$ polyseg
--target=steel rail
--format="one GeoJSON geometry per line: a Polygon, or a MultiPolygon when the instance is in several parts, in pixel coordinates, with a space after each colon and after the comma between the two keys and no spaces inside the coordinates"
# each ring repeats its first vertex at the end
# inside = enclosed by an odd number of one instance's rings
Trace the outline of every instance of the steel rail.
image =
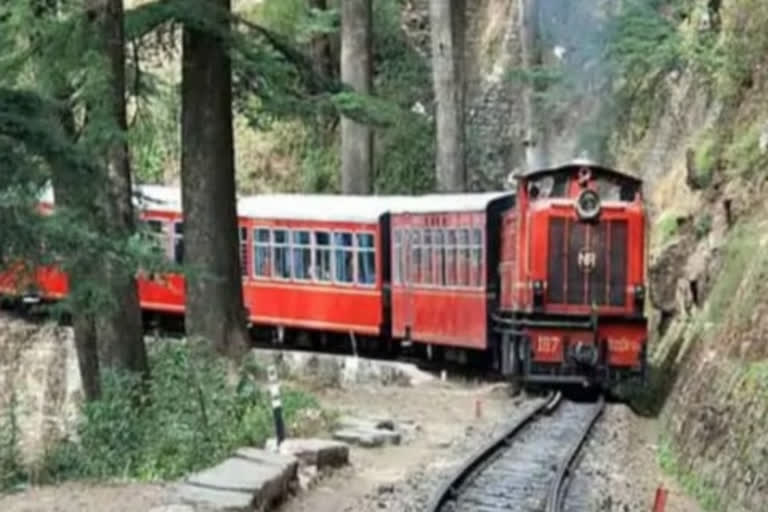
{"type": "Polygon", "coordinates": [[[472,476],[478,474],[481,469],[494,460],[494,456],[498,454],[500,449],[508,447],[521,430],[542,414],[549,414],[556,409],[562,400],[562,393],[550,393],[544,402],[510,427],[501,435],[483,447],[467,460],[457,472],[453,478],[442,485],[425,511],[430,512],[440,512],[443,506],[457,497],[465,485],[472,480],[472,476]]]}
{"type": "Polygon", "coordinates": [[[556,477],[551,486],[547,499],[546,512],[561,512],[563,508],[565,492],[571,473],[575,461],[581,449],[588,438],[591,431],[604,410],[605,406],[605,397],[601,395],[595,407],[594,412],[590,419],[585,426],[577,442],[572,446],[570,451],[560,464],[556,477]]]}

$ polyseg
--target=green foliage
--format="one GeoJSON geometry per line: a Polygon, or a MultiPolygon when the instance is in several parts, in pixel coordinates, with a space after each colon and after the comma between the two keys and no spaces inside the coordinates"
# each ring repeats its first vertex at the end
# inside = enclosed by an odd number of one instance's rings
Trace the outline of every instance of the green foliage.
{"type": "Polygon", "coordinates": [[[700,138],[696,146],[694,157],[694,163],[695,173],[693,177],[698,188],[706,188],[711,182],[718,164],[721,149],[720,138],[715,132],[707,132],[704,136],[700,138]]]}
{"type": "Polygon", "coordinates": [[[694,224],[694,231],[696,235],[697,239],[702,239],[710,233],[712,226],[712,216],[710,212],[706,212],[696,217],[694,224]]]}
{"type": "Polygon", "coordinates": [[[435,189],[436,181],[434,170],[435,138],[434,125],[414,115],[406,116],[403,121],[390,131],[382,141],[386,145],[377,152],[375,189],[379,194],[415,194],[431,192],[435,189]]]}
{"type": "Polygon", "coordinates": [[[382,0],[373,3],[373,47],[374,51],[375,87],[378,96],[399,107],[399,113],[388,128],[377,131],[375,145],[375,188],[378,193],[407,194],[423,193],[434,190],[435,135],[432,120],[425,116],[409,112],[415,105],[420,104],[429,110],[433,99],[431,72],[428,61],[413,48],[401,26],[401,3],[397,0],[382,0]]]}
{"type": "MultiPolygon", "coordinates": [[[[140,393],[141,387],[133,377],[112,373],[105,375],[102,399],[85,405],[77,435],[78,441],[66,441],[54,447],[45,459],[41,477],[50,481],[85,478],[112,479],[168,480],[207,466],[229,455],[238,447],[260,445],[273,431],[272,414],[269,396],[255,377],[257,368],[247,364],[240,368],[236,384],[229,381],[226,363],[201,347],[174,342],[159,341],[151,350],[152,376],[149,393],[145,396],[140,393]]],[[[302,410],[318,409],[317,401],[302,392],[284,389],[282,393],[285,420],[289,426],[302,410]]]]}
{"type": "Polygon", "coordinates": [[[762,258],[765,251],[761,250],[759,237],[754,235],[760,231],[752,224],[738,224],[729,234],[723,249],[722,262],[718,278],[708,297],[706,315],[708,320],[717,323],[723,320],[733,308],[740,308],[740,302],[735,297],[747,274],[745,272],[758,254],[762,258]]]}
{"type": "Polygon", "coordinates": [[[763,125],[755,124],[745,129],[735,131],[731,141],[724,149],[723,157],[727,164],[729,174],[734,175],[748,177],[754,177],[758,175],[764,175],[764,170],[767,163],[768,165],[768,154],[764,153],[759,147],[759,143],[763,125]]]}
{"type": "Polygon", "coordinates": [[[13,490],[25,482],[28,476],[23,466],[19,449],[20,433],[18,422],[18,403],[15,390],[11,390],[9,403],[2,418],[0,418],[0,491],[4,491],[13,490]]]}
{"type": "Polygon", "coordinates": [[[338,30],[339,16],[338,10],[331,8],[325,11],[311,8],[306,0],[266,0],[254,6],[248,13],[249,17],[260,20],[264,25],[277,32],[301,43],[309,43],[316,35],[333,33],[338,30]]]}
{"type": "Polygon", "coordinates": [[[138,105],[128,134],[129,146],[132,152],[132,161],[136,183],[162,183],[169,165],[179,164],[181,158],[180,121],[181,100],[178,88],[165,84],[159,84],[153,97],[137,98],[138,105]]]}
{"type": "Polygon", "coordinates": [[[768,32],[765,28],[768,24],[768,15],[761,0],[737,0],[732,2],[725,2],[721,8],[722,26],[721,30],[722,34],[719,42],[723,56],[717,75],[718,89],[722,96],[727,97],[738,96],[742,91],[751,87],[753,76],[764,63],[768,49],[768,32]]]}

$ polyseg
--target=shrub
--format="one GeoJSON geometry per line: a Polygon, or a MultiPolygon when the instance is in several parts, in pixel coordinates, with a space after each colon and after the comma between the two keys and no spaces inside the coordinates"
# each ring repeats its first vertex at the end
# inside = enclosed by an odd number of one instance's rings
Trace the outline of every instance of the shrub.
{"type": "Polygon", "coordinates": [[[768,163],[768,159],[760,149],[759,144],[761,129],[760,124],[755,124],[748,128],[735,131],[733,138],[730,144],[725,148],[724,155],[730,173],[747,177],[752,177],[759,173],[759,170],[768,163]]]}
{"type": "Polygon", "coordinates": [[[698,188],[705,188],[711,183],[714,172],[717,165],[721,149],[718,143],[718,136],[712,133],[708,133],[700,138],[695,151],[694,158],[694,163],[695,173],[693,177],[695,183],[698,188]]]}
{"type": "MultiPolygon", "coordinates": [[[[77,433],[78,441],[67,440],[54,447],[46,456],[40,476],[45,481],[86,478],[91,479],[111,479],[167,480],[210,465],[227,456],[239,446],[260,445],[272,433],[272,412],[269,397],[256,381],[254,368],[246,366],[240,367],[237,383],[229,382],[226,363],[199,347],[176,342],[161,342],[152,348],[151,359],[153,376],[147,396],[140,395],[141,384],[132,377],[116,373],[105,374],[102,399],[85,405],[77,433]]],[[[283,393],[283,406],[286,423],[290,425],[299,411],[318,408],[317,401],[302,392],[286,389],[283,393]]]]}
{"type": "Polygon", "coordinates": [[[665,244],[675,236],[678,227],[677,216],[674,211],[663,211],[655,223],[654,232],[656,241],[656,245],[661,246],[665,244]]]}
{"type": "Polygon", "coordinates": [[[733,307],[739,307],[739,302],[736,298],[739,289],[745,277],[745,271],[756,256],[760,256],[762,252],[759,245],[759,238],[755,236],[757,230],[754,224],[742,224],[735,227],[728,236],[723,251],[721,268],[716,281],[709,295],[707,307],[707,320],[716,323],[722,321],[733,307]]]}
{"type": "Polygon", "coordinates": [[[712,225],[712,215],[709,213],[705,213],[697,217],[694,223],[694,230],[697,238],[702,239],[710,233],[712,225]]]}
{"type": "Polygon", "coordinates": [[[17,419],[18,409],[18,404],[15,392],[12,390],[9,403],[4,416],[0,422],[0,491],[12,490],[21,484],[26,480],[27,476],[22,464],[19,448],[19,428],[17,419]]]}

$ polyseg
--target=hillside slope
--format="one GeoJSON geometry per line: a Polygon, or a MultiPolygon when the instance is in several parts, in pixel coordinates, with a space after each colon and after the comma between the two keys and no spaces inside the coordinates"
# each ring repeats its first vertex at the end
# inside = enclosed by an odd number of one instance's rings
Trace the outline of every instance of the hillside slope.
{"type": "Polygon", "coordinates": [[[658,69],[658,80],[647,103],[635,102],[630,133],[616,143],[619,165],[639,171],[646,179],[653,216],[651,273],[651,293],[656,341],[652,355],[657,371],[653,399],[661,401],[665,433],[660,458],[710,510],[761,511],[768,502],[768,431],[764,428],[768,412],[768,284],[768,210],[765,200],[768,155],[768,52],[768,16],[755,0],[727,0],[712,11],[710,2],[697,2],[692,8],[663,14],[677,24],[673,46],[662,51],[675,51],[679,63],[670,70],[658,69]]]}

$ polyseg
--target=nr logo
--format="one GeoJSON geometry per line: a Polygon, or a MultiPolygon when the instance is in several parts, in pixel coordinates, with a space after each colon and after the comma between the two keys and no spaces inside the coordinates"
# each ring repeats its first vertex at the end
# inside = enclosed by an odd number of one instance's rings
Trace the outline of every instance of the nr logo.
{"type": "Polygon", "coordinates": [[[596,264],[597,257],[595,252],[587,248],[584,248],[579,251],[578,256],[578,265],[580,269],[584,272],[591,272],[595,268],[596,264]]]}

